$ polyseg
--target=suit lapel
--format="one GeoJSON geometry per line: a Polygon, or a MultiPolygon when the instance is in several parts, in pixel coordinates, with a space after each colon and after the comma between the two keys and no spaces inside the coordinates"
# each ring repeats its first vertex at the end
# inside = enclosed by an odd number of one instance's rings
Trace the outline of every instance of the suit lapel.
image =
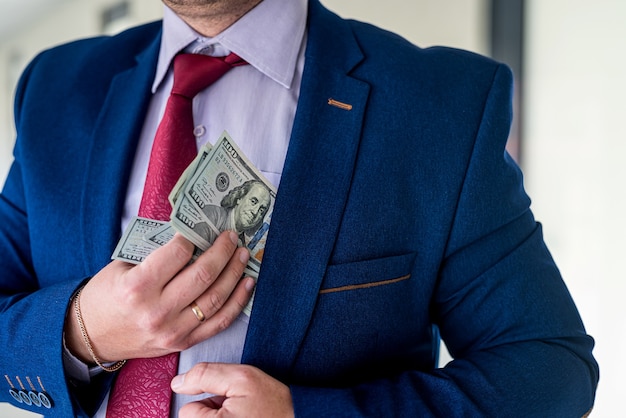
{"type": "Polygon", "coordinates": [[[367,84],[347,75],[362,58],[362,54],[345,22],[321,7],[317,2],[311,2],[306,60],[297,112],[273,215],[243,357],[243,362],[257,365],[275,376],[287,378],[312,317],[321,283],[337,236],[351,181],[369,89],[367,84]]]}
{"type": "Polygon", "coordinates": [[[158,35],[147,49],[137,56],[133,65],[120,72],[114,77],[94,128],[89,157],[88,171],[85,176],[82,200],[83,209],[81,223],[81,231],[86,255],[85,260],[87,271],[93,273],[107,263],[120,234],[120,223],[129,175],[150,96],[149,91],[154,78],[160,38],[158,35]]]}
{"type": "MultiPolygon", "coordinates": [[[[325,9],[316,1],[310,1],[309,26],[305,68],[301,88],[301,93],[282,178],[275,206],[242,362],[258,365],[278,377],[287,377],[295,359],[313,313],[319,290],[336,238],[351,181],[369,89],[369,85],[350,76],[350,72],[363,58],[347,23],[325,9]],[[350,110],[341,107],[341,103],[352,105],[350,110]],[[329,98],[339,103],[329,104],[329,98]]],[[[94,129],[87,173],[85,177],[81,231],[85,252],[85,264],[88,272],[93,273],[107,263],[120,234],[119,225],[129,175],[149,98],[149,91],[155,70],[159,41],[158,37],[138,58],[136,64],[121,72],[114,78],[94,129]]]]}

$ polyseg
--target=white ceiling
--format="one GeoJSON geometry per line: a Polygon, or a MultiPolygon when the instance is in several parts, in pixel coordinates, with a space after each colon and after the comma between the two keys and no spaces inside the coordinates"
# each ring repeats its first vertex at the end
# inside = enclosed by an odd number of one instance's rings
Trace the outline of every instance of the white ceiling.
{"type": "Polygon", "coordinates": [[[38,19],[59,4],[67,0],[0,0],[0,40],[9,35],[18,28],[23,25],[38,19]]]}

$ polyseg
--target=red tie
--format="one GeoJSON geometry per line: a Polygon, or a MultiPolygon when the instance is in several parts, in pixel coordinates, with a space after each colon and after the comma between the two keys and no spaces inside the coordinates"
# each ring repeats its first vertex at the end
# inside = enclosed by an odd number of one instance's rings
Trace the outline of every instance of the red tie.
{"type": "MultiPolygon", "coordinates": [[[[246,64],[241,58],[232,53],[226,57],[219,58],[196,54],[180,54],[174,58],[174,84],[168,100],[163,118],[157,130],[151,153],[144,190],[139,210],[139,216],[160,220],[169,220],[172,208],[168,200],[168,195],[185,169],[197,155],[197,148],[193,130],[192,100],[194,96],[214,82],[234,66],[246,64]]],[[[177,372],[178,360],[178,353],[172,353],[161,357],[130,359],[121,370],[111,391],[106,413],[107,418],[152,417],[169,418],[171,397],[170,382],[177,372]]]]}

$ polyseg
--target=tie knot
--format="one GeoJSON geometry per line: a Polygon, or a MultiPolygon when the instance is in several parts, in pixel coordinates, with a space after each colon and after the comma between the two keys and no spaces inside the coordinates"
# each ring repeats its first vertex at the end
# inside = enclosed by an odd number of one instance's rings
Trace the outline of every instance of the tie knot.
{"type": "Polygon", "coordinates": [[[225,57],[215,57],[198,54],[179,54],[174,59],[174,84],[172,90],[172,94],[177,94],[190,99],[217,80],[229,70],[235,66],[247,64],[247,63],[235,54],[232,53],[225,57]]]}

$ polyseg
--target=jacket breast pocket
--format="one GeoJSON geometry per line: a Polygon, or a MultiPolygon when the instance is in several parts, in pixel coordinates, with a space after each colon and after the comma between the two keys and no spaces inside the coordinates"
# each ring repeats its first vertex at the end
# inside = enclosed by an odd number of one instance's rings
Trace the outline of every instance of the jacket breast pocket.
{"type": "Polygon", "coordinates": [[[401,255],[380,258],[342,264],[330,265],[327,269],[326,275],[322,284],[320,294],[325,294],[371,288],[393,284],[410,279],[412,270],[416,255],[415,252],[401,255]]]}
{"type": "Polygon", "coordinates": [[[416,351],[431,350],[428,330],[425,326],[427,318],[422,317],[428,310],[428,304],[421,300],[420,283],[412,274],[415,268],[416,253],[409,253],[400,255],[337,265],[328,266],[306,337],[302,346],[296,369],[310,380],[323,382],[346,383],[352,379],[369,379],[394,370],[396,364],[414,364],[427,357],[416,356],[416,351]]]}

